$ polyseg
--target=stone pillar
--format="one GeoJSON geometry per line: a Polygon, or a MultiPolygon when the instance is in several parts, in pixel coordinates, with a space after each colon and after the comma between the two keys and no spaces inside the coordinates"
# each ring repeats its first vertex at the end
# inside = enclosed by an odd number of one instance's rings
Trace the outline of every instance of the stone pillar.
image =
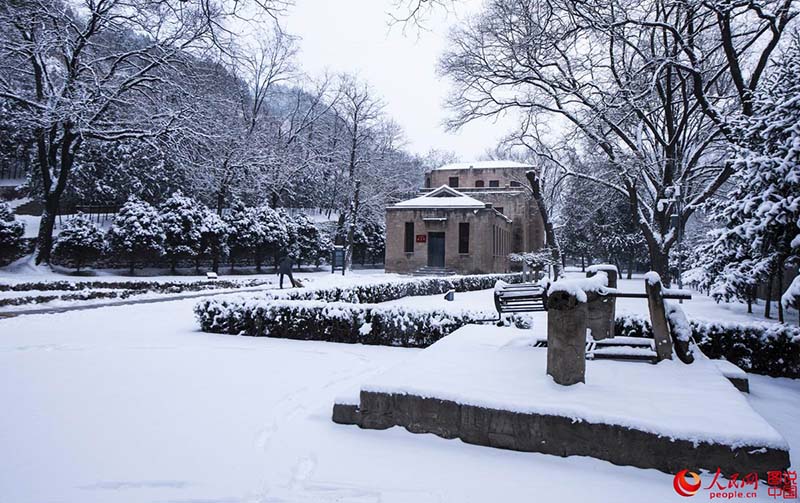
{"type": "MultiPolygon", "coordinates": [[[[595,293],[587,292],[587,326],[590,330],[594,340],[600,340],[614,337],[615,323],[615,308],[616,298],[612,296],[605,296],[595,293]]],[[[595,276],[599,272],[604,272],[608,278],[607,287],[612,288],[617,288],[618,272],[615,266],[611,265],[605,265],[603,266],[593,266],[586,274],[587,278],[595,276]]]]}
{"type": "Polygon", "coordinates": [[[567,386],[578,383],[585,382],[585,357],[587,306],[585,302],[579,302],[575,295],[562,291],[555,291],[548,295],[548,313],[547,373],[558,384],[567,386]]]}
{"type": "Polygon", "coordinates": [[[662,295],[662,284],[659,275],[652,271],[645,274],[645,288],[648,300],[648,304],[650,317],[657,356],[657,361],[661,361],[667,359],[672,359],[673,347],[670,336],[663,296],[662,295]]]}

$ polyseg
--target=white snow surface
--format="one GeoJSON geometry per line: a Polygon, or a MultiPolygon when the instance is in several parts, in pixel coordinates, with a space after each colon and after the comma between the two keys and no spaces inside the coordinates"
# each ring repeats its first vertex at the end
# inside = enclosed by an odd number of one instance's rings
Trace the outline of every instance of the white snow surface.
{"type": "Polygon", "coordinates": [[[407,361],[364,383],[361,389],[365,391],[412,395],[453,401],[457,403],[488,408],[566,417],[576,421],[619,425],[675,439],[723,444],[733,447],[746,446],[788,448],[788,444],[778,432],[749,406],[746,399],[725,379],[713,363],[701,359],[692,365],[666,360],[656,365],[643,365],[612,361],[586,361],[586,383],[566,387],[555,384],[546,373],[546,349],[531,347],[535,339],[529,330],[481,325],[467,325],[457,330],[407,361]]]}
{"type": "Polygon", "coordinates": [[[645,273],[644,278],[650,285],[654,285],[661,282],[661,280],[660,276],[657,272],[653,271],[648,271],[650,272],[645,273]]]}
{"type": "Polygon", "coordinates": [[[393,207],[406,208],[470,208],[479,209],[487,207],[485,203],[446,186],[442,186],[437,189],[425,195],[396,203],[393,207]],[[441,192],[445,191],[454,195],[446,196],[438,196],[441,192]]]}
{"type": "Polygon", "coordinates": [[[612,264],[595,264],[586,268],[586,272],[609,271],[613,271],[617,272],[617,276],[619,276],[618,271],[616,266],[612,264]]]}
{"type": "MultiPolygon", "coordinates": [[[[655,471],[624,467],[585,457],[560,457],[487,448],[427,435],[415,435],[398,428],[376,432],[331,423],[331,404],[345,396],[355,400],[360,383],[417,354],[419,350],[207,334],[198,330],[192,311],[196,299],[0,320],[0,477],[0,501],[12,503],[68,502],[73,503],[212,503],[296,502],[403,503],[556,501],[582,503],[638,503],[686,501],[672,490],[673,476],[655,471]]],[[[800,381],[751,375],[747,401],[790,441],[793,459],[799,459],[800,381]]],[[[455,294],[456,302],[445,302],[442,295],[401,300],[433,307],[492,307],[492,290],[455,294]]],[[[747,316],[709,302],[700,307],[711,315],[747,316]]],[[[636,279],[631,289],[643,289],[642,279],[636,279]]],[[[697,301],[684,303],[688,315],[697,301]]],[[[772,501],[760,487],[761,501],[772,501]]],[[[631,309],[647,309],[640,300],[631,309]]]]}
{"type": "Polygon", "coordinates": [[[726,360],[722,359],[718,359],[714,360],[711,360],[725,377],[744,379],[748,378],[747,377],[747,373],[740,368],[736,365],[726,360]]]}
{"type": "Polygon", "coordinates": [[[583,277],[576,277],[561,279],[550,284],[548,288],[548,296],[555,292],[565,292],[576,297],[579,302],[587,302],[586,292],[597,292],[602,294],[607,291],[608,280],[608,276],[606,272],[602,270],[598,270],[595,275],[589,278],[583,277]]]}

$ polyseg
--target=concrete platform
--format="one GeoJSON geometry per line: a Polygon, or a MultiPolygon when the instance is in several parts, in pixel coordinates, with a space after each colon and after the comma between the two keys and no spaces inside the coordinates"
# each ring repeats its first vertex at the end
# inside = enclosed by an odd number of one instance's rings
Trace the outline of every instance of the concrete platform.
{"type": "Polygon", "coordinates": [[[683,469],[721,471],[726,474],[784,470],[790,466],[788,446],[780,434],[752,409],[744,396],[730,384],[714,362],[705,359],[688,366],[676,360],[654,365],[613,361],[587,361],[586,383],[565,387],[557,385],[545,374],[546,349],[533,347],[536,337],[531,331],[472,324],[458,330],[400,365],[364,384],[351,396],[338,399],[333,412],[333,421],[377,430],[401,426],[414,433],[433,433],[445,438],[457,438],[473,444],[563,456],[577,455],[590,456],[616,463],[674,473],[683,469]]]}

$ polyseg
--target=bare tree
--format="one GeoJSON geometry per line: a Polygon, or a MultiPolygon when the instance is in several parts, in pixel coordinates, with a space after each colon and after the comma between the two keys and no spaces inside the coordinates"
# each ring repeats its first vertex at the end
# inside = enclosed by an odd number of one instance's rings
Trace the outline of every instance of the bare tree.
{"type": "Polygon", "coordinates": [[[761,4],[678,3],[654,0],[643,3],[624,0],[573,2],[566,0],[490,0],[483,13],[451,34],[451,49],[441,59],[441,70],[456,84],[449,103],[455,113],[450,125],[456,128],[474,119],[514,111],[521,118],[520,140],[540,157],[561,166],[564,172],[603,184],[628,198],[648,247],[653,268],[669,280],[668,255],[687,219],[731,176],[732,167],[725,159],[726,147],[736,139],[735,116],[752,114],[750,93],[756,88],[770,56],[794,14],[790,0],[777,0],[761,4]],[[585,153],[600,151],[607,158],[606,171],[593,173],[575,172],[559,153],[560,149],[579,147],[585,153]],[[560,126],[543,132],[542,125],[548,123],[560,126]]]}
{"type": "Polygon", "coordinates": [[[69,183],[76,153],[87,140],[112,141],[152,137],[169,130],[184,117],[185,110],[177,97],[182,93],[174,77],[190,54],[207,52],[218,41],[226,13],[221,4],[208,0],[185,2],[178,0],[85,0],[74,2],[55,0],[8,0],[0,6],[0,98],[15,103],[15,122],[33,131],[44,210],[39,230],[36,263],[49,262],[52,245],[52,232],[61,197],[69,183]]]}
{"type": "Polygon", "coordinates": [[[341,96],[336,109],[342,120],[344,141],[343,146],[346,152],[346,169],[348,189],[347,194],[349,200],[344,222],[340,220],[340,226],[347,228],[345,244],[346,249],[345,258],[346,267],[350,268],[352,261],[352,252],[354,233],[357,225],[360,206],[360,179],[371,167],[374,160],[378,157],[376,147],[379,143],[381,121],[384,117],[384,104],[367,84],[350,75],[343,75],[340,90],[341,96]]]}
{"type": "Polygon", "coordinates": [[[234,45],[222,56],[217,69],[202,80],[195,91],[197,101],[204,109],[198,110],[194,126],[187,136],[183,152],[197,190],[207,195],[220,214],[232,195],[239,196],[247,192],[254,193],[263,186],[269,166],[275,163],[276,151],[270,143],[274,126],[272,103],[279,91],[279,87],[296,76],[295,55],[297,50],[295,40],[269,24],[255,34],[251,45],[234,45]]]}

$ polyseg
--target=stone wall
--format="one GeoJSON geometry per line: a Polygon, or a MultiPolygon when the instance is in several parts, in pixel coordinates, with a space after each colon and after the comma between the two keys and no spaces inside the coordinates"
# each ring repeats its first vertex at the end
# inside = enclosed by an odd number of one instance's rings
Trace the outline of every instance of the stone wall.
{"type": "Polygon", "coordinates": [[[493,228],[497,227],[511,238],[512,225],[507,219],[490,208],[476,209],[429,208],[424,209],[386,208],[386,255],[385,266],[387,272],[404,273],[412,273],[428,264],[428,249],[427,236],[429,232],[445,232],[445,267],[464,274],[475,274],[499,272],[506,272],[509,267],[507,255],[510,249],[495,255],[493,247],[493,228]],[[459,254],[459,226],[460,222],[468,222],[470,226],[469,253],[459,254]],[[405,222],[414,222],[414,252],[404,253],[405,222]],[[426,235],[426,242],[417,242],[416,236],[426,235]]]}
{"type": "Polygon", "coordinates": [[[355,424],[365,429],[387,429],[398,425],[414,433],[431,433],[447,439],[458,438],[467,443],[528,452],[536,452],[560,456],[590,456],[617,464],[657,470],[671,474],[687,468],[707,470],[714,473],[719,468],[723,475],[756,472],[766,480],[766,471],[787,469],[790,465],[789,453],[785,450],[757,445],[735,446],[677,439],[619,425],[576,421],[571,418],[553,415],[517,412],[473,406],[436,398],[360,391],[360,404],[334,404],[333,421],[342,424],[355,424]]]}
{"type": "Polygon", "coordinates": [[[544,246],[545,240],[543,224],[536,204],[526,189],[528,182],[525,176],[526,168],[470,168],[472,169],[433,170],[426,174],[426,185],[433,189],[448,184],[451,177],[459,177],[458,190],[481,201],[503,209],[503,214],[512,219],[513,223],[512,252],[534,251],[544,246]],[[484,181],[484,188],[475,188],[476,181],[484,181]],[[498,180],[498,187],[489,187],[489,181],[498,180]]]}

